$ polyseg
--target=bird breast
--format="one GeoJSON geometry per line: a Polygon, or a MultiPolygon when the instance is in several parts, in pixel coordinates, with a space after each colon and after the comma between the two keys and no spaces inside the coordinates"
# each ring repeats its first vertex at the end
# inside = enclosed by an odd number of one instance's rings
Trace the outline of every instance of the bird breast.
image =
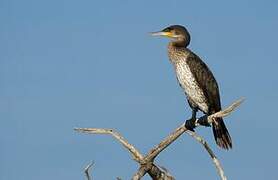
{"type": "Polygon", "coordinates": [[[183,52],[179,52],[179,56],[178,57],[176,52],[174,55],[170,52],[169,51],[169,56],[170,60],[174,66],[176,74],[178,80],[180,85],[189,99],[194,102],[194,106],[196,106],[201,110],[206,113],[208,112],[208,107],[207,100],[202,89],[199,86],[197,81],[192,72],[194,70],[191,70],[187,64],[187,58],[189,54],[185,51],[181,51],[183,52]]]}

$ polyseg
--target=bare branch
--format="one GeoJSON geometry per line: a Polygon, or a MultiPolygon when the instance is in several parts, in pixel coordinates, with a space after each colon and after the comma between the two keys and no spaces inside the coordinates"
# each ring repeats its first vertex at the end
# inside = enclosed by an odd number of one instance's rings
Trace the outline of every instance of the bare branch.
{"type": "MultiPolygon", "coordinates": [[[[244,98],[240,98],[240,99],[231,104],[231,105],[223,110],[222,110],[211,115],[207,117],[207,119],[208,123],[212,123],[214,120],[215,119],[221,117],[225,117],[232,113],[232,111],[234,111],[237,107],[241,106],[240,105],[244,100],[244,98]]],[[[200,125],[197,122],[196,126],[200,125]]],[[[202,117],[198,119],[204,118],[202,117]]]]}
{"type": "MultiPolygon", "coordinates": [[[[138,162],[141,166],[137,172],[133,177],[132,180],[139,180],[147,173],[155,180],[173,180],[174,178],[166,171],[160,168],[153,163],[154,160],[160,152],[161,152],[172,143],[181,135],[185,132],[189,134],[204,146],[207,151],[212,159],[216,167],[217,171],[220,176],[222,180],[226,180],[227,179],[224,174],[223,168],[221,167],[220,163],[213,152],[208,145],[204,139],[199,136],[194,132],[190,131],[189,132],[185,126],[185,123],[183,123],[162,141],[152,149],[149,152],[145,157],[132,145],[126,140],[117,132],[111,129],[91,128],[75,128],[76,131],[85,133],[96,134],[110,134],[122,144],[132,155],[134,160],[138,162]]],[[[219,117],[224,117],[228,115],[238,107],[242,103],[244,99],[242,98],[235,102],[225,109],[209,116],[203,116],[197,119],[196,123],[196,127],[201,125],[197,122],[201,120],[205,120],[210,124],[214,121],[219,117]]]]}
{"type": "Polygon", "coordinates": [[[149,164],[141,165],[141,166],[134,176],[133,176],[132,180],[140,180],[146,173],[146,172],[150,175],[153,180],[172,180],[176,179],[164,168],[164,169],[159,167],[153,163],[147,163],[149,164]]]}
{"type": "Polygon", "coordinates": [[[145,165],[141,166],[140,166],[139,170],[133,175],[132,180],[140,180],[147,172],[148,171],[147,166],[143,166],[145,165]]]}
{"type": "Polygon", "coordinates": [[[125,139],[117,132],[111,129],[93,128],[75,128],[74,130],[78,131],[79,132],[87,133],[92,134],[109,134],[113,136],[115,138],[127,149],[128,149],[132,156],[134,160],[141,164],[144,157],[143,156],[138,150],[125,139]]]}
{"type": "Polygon", "coordinates": [[[92,179],[89,173],[89,169],[93,166],[94,162],[90,162],[92,163],[88,164],[84,170],[87,180],[92,180],[92,179]]]}
{"type": "Polygon", "coordinates": [[[166,168],[158,167],[154,165],[153,165],[151,169],[147,172],[151,175],[157,175],[155,176],[151,176],[153,179],[158,180],[175,180],[175,179],[169,172],[166,168]]]}
{"type": "Polygon", "coordinates": [[[222,180],[227,180],[226,176],[224,175],[224,171],[221,165],[219,160],[218,160],[216,156],[213,152],[211,148],[210,148],[208,144],[202,137],[198,135],[194,132],[190,131],[186,131],[186,133],[188,133],[190,135],[200,143],[202,144],[210,156],[213,162],[214,163],[218,173],[221,179],[222,180]]]}
{"type": "MultiPolygon", "coordinates": [[[[181,124],[176,130],[169,135],[162,141],[149,152],[145,159],[146,162],[151,161],[162,151],[172,143],[181,135],[186,131],[187,131],[187,128],[185,127],[185,123],[181,124]]],[[[203,118],[207,118],[208,123],[212,123],[215,118],[218,117],[223,117],[228,115],[233,111],[242,103],[244,99],[242,98],[238,100],[225,109],[218,112],[209,116],[205,116],[207,115],[201,117],[196,120],[196,127],[201,125],[198,122],[198,120],[203,118]]]]}
{"type": "Polygon", "coordinates": [[[145,158],[146,163],[148,161],[153,161],[154,158],[162,151],[173,142],[188,129],[185,128],[185,124],[184,123],[180,126],[173,132],[169,135],[162,141],[156,146],[151,150],[145,158]]]}
{"type": "MultiPolygon", "coordinates": [[[[132,145],[126,140],[120,134],[115,131],[111,129],[92,128],[75,128],[76,131],[84,133],[95,134],[107,134],[111,135],[121,143],[125,148],[129,150],[129,151],[132,155],[134,160],[141,164],[141,167],[138,172],[134,175],[133,179],[139,179],[144,176],[147,172],[147,171],[153,167],[156,167],[156,165],[152,164],[150,165],[145,163],[144,158],[140,152],[132,145]]],[[[158,167],[155,172],[154,170],[147,173],[151,174],[149,175],[152,176],[160,176],[164,174],[158,167]]],[[[170,177],[168,174],[164,176],[166,177],[170,177]]]]}

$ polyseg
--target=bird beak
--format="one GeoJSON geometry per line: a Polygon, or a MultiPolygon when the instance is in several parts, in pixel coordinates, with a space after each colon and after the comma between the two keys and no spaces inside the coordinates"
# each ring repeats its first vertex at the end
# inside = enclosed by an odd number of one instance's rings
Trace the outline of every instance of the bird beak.
{"type": "Polygon", "coordinates": [[[150,34],[153,36],[160,36],[171,37],[169,38],[173,37],[173,34],[170,32],[158,31],[160,32],[151,32],[150,34]]]}

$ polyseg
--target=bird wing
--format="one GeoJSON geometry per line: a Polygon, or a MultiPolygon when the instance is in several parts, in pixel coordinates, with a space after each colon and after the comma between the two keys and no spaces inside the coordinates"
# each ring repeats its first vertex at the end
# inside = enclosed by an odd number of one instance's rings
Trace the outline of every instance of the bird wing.
{"type": "Polygon", "coordinates": [[[208,67],[196,54],[192,53],[193,54],[190,54],[187,60],[187,63],[200,88],[204,91],[203,92],[206,97],[209,104],[209,112],[212,113],[216,112],[220,110],[221,110],[221,104],[220,99],[219,90],[216,79],[214,77],[212,73],[208,67]]]}

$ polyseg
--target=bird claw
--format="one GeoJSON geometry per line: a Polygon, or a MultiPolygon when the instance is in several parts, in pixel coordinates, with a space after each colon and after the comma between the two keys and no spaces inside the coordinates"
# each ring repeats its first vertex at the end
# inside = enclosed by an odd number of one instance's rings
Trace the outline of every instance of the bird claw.
{"type": "Polygon", "coordinates": [[[186,120],[185,125],[185,127],[189,130],[194,132],[194,128],[196,127],[195,123],[196,121],[197,120],[193,118],[189,120],[186,120]]]}
{"type": "Polygon", "coordinates": [[[204,116],[203,118],[198,119],[198,123],[203,126],[207,127],[211,127],[211,125],[208,121],[208,117],[207,119],[208,116],[204,116]]]}

